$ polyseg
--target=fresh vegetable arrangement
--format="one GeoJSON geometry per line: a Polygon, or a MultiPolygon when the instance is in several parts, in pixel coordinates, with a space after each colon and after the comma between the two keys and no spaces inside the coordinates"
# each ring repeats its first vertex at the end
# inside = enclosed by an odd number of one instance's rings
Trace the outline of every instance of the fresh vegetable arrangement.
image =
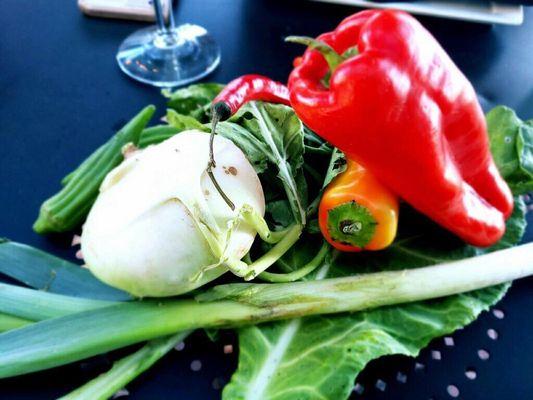
{"type": "Polygon", "coordinates": [[[147,342],[107,372],[64,397],[72,399],[103,399],[111,396],[162,357],[196,328],[235,329],[239,337],[239,366],[222,394],[226,399],[340,399],[349,397],[356,376],[370,360],[389,354],[415,355],[434,338],[465,326],[502,297],[513,280],[533,274],[533,244],[519,245],[526,226],[526,209],[521,195],[533,190],[533,122],[521,120],[511,109],[499,105],[484,117],[472,87],[431,35],[408,14],[390,11],[365,11],[345,19],[336,30],[313,39],[294,37],[289,40],[309,45],[303,56],[297,59],[288,86],[254,74],[241,77],[227,85],[199,84],[166,93],[169,107],[164,125],[146,127],[155,110],[149,105],[63,179],[60,192],[44,202],[34,228],[37,233],[62,232],[82,227],[79,244],[86,269],[22,244],[0,241],[0,272],[28,286],[0,285],[0,377],[10,377],[57,366],[137,343],[147,342]],[[215,281],[225,274],[225,284],[215,281]]]}

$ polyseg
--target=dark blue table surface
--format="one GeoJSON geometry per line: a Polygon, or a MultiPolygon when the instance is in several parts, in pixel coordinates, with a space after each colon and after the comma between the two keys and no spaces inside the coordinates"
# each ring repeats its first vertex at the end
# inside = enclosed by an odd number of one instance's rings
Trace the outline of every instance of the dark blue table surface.
{"type": "MultiPolygon", "coordinates": [[[[164,113],[164,100],[157,90],[131,81],[119,71],[114,59],[117,47],[126,36],[145,24],[132,22],[86,18],[79,12],[74,0],[1,0],[0,9],[0,235],[36,246],[70,259],[74,256],[67,236],[41,237],[31,231],[41,201],[57,190],[60,178],[148,102],[156,104],[160,115],[164,113]]],[[[533,399],[533,343],[530,339],[533,323],[529,315],[533,305],[533,278],[516,283],[498,307],[506,313],[504,319],[496,319],[492,313],[484,313],[476,322],[454,335],[455,347],[446,347],[441,339],[435,340],[416,361],[425,367],[415,369],[415,360],[404,357],[390,357],[372,362],[357,380],[364,388],[363,395],[353,394],[354,398],[381,399],[443,399],[449,397],[446,390],[449,384],[457,385],[464,399],[533,399]],[[473,368],[478,372],[476,380],[467,380],[464,368],[473,368]],[[479,349],[489,350],[490,359],[482,362],[476,354],[479,349]],[[377,378],[388,384],[384,392],[374,388],[377,378]],[[491,340],[486,333],[490,327],[498,332],[498,340],[491,340]],[[395,379],[398,371],[407,375],[407,383],[401,383],[395,379]],[[432,359],[431,352],[434,348],[441,351],[442,360],[432,359]]],[[[177,22],[193,22],[204,26],[218,39],[222,48],[222,64],[208,80],[224,82],[244,73],[261,73],[283,81],[290,71],[292,58],[303,49],[283,43],[283,38],[290,34],[316,35],[331,28],[356,9],[307,1],[245,0],[185,0],[179,2],[176,12],[177,22]]],[[[527,8],[525,25],[519,27],[489,26],[427,18],[420,19],[437,38],[472,82],[484,104],[506,104],[514,108],[522,118],[533,118],[533,9],[527,8]]],[[[232,333],[224,333],[218,343],[210,343],[202,333],[196,333],[181,352],[174,351],[128,387],[132,399],[194,398],[203,399],[220,398],[220,383],[228,380],[236,366],[236,354],[224,355],[222,349],[224,343],[236,343],[232,333]],[[194,373],[189,366],[192,360],[201,360],[203,369],[194,373]]],[[[0,399],[50,399],[65,393],[106,369],[122,351],[65,367],[0,382],[0,399]]],[[[528,230],[527,242],[533,240],[532,229],[528,230]]]]}

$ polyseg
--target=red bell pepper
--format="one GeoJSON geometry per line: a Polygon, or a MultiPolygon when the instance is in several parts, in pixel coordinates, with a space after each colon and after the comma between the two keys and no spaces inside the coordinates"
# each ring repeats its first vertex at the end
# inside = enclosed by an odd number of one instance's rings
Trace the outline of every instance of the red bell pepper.
{"type": "Polygon", "coordinates": [[[378,179],[415,208],[473,245],[488,246],[498,241],[505,231],[505,219],[512,213],[513,203],[511,192],[495,166],[489,148],[485,119],[472,86],[433,37],[411,16],[403,12],[387,10],[362,11],[347,18],[333,31],[317,37],[341,54],[357,46],[358,54],[347,58],[331,74],[328,88],[324,84],[323,79],[329,71],[327,62],[319,51],[308,48],[290,75],[289,86],[291,105],[305,124],[374,174],[378,179]]]}

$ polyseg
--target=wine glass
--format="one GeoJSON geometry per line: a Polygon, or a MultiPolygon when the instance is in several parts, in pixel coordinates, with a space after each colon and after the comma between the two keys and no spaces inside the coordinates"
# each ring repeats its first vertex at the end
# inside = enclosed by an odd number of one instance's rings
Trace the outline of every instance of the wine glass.
{"type": "Polygon", "coordinates": [[[119,49],[116,58],[121,69],[129,76],[139,81],[159,87],[171,87],[183,85],[198,80],[212,72],[220,62],[220,48],[213,38],[203,27],[192,24],[185,24],[175,27],[172,12],[172,4],[171,0],[169,5],[170,9],[167,21],[165,21],[161,0],[152,0],[154,7],[157,25],[134,32],[124,40],[119,49]]]}

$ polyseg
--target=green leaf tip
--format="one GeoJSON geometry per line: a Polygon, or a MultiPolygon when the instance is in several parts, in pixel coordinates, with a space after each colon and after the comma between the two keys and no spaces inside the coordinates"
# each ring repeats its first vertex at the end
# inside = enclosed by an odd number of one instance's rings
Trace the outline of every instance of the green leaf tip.
{"type": "Polygon", "coordinates": [[[502,176],[507,182],[514,195],[529,193],[528,192],[533,190],[533,128],[530,121],[522,121],[513,110],[505,106],[497,106],[490,111],[486,116],[491,151],[495,162],[502,176]]]}

